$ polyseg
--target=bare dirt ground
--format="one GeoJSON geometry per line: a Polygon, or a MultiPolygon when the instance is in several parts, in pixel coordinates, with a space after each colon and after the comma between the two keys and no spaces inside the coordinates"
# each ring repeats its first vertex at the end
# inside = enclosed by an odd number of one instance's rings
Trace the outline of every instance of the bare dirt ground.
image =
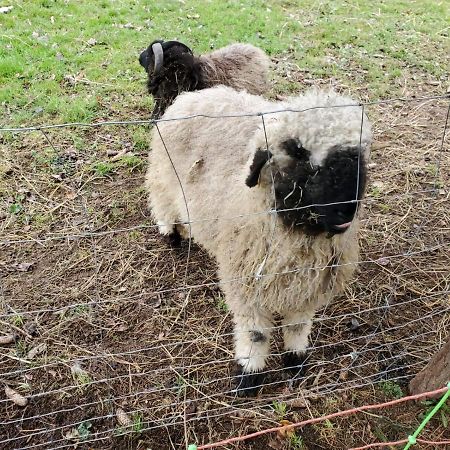
{"type": "MultiPolygon", "coordinates": [[[[311,340],[316,350],[311,352],[305,377],[293,385],[280,370],[279,348],[273,347],[268,384],[256,399],[236,399],[232,391],[233,360],[232,325],[217,283],[215,263],[196,245],[173,249],[158,235],[151,222],[142,185],[145,166],[134,160],[122,163],[112,154],[124,150],[145,160],[146,151],[132,148],[129,137],[133,127],[108,127],[54,130],[1,137],[0,148],[6,162],[0,179],[4,214],[0,217],[1,335],[14,334],[14,342],[0,346],[1,381],[30,400],[21,408],[0,394],[1,448],[156,449],[180,449],[186,442],[205,443],[270,427],[285,421],[296,421],[368,403],[376,403],[406,393],[406,384],[445,340],[450,329],[448,232],[449,136],[442,142],[448,99],[408,103],[396,102],[368,107],[375,134],[361,233],[362,255],[358,275],[345,294],[319,314],[311,340]]],[[[416,428],[427,406],[419,403],[328,422],[298,430],[302,445],[292,436],[272,435],[226,447],[248,449],[344,449],[376,441],[402,439],[416,428]]],[[[436,440],[450,437],[444,416],[435,418],[424,435],[436,440]]]]}

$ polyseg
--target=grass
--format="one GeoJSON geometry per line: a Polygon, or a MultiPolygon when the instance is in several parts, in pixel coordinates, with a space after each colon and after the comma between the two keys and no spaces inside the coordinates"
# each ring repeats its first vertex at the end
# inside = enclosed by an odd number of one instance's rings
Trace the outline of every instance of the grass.
{"type": "MultiPolygon", "coordinates": [[[[447,287],[446,248],[365,265],[344,296],[327,308],[326,316],[354,314],[362,326],[350,334],[344,320],[313,327],[313,340],[321,350],[310,353],[311,368],[298,389],[282,382],[278,370],[259,396],[248,402],[229,396],[232,375],[232,317],[217,285],[216,265],[194,244],[186,272],[187,245],[174,251],[156,233],[147,207],[143,179],[150,132],[147,126],[111,127],[59,129],[43,133],[0,133],[0,233],[3,239],[21,244],[0,244],[2,284],[0,300],[1,312],[12,314],[7,322],[25,331],[30,324],[37,326],[37,335],[20,338],[15,345],[2,347],[2,371],[14,371],[5,381],[18,388],[27,382],[30,396],[37,395],[24,412],[7,403],[0,414],[9,420],[20,419],[22,427],[6,426],[7,436],[21,438],[14,446],[53,445],[77,423],[69,441],[104,433],[114,448],[181,448],[185,439],[183,427],[175,421],[189,418],[186,441],[203,443],[266,428],[285,420],[300,420],[400,396],[406,385],[387,381],[378,387],[379,375],[401,379],[412,376],[441,343],[449,318],[441,315],[417,323],[417,311],[430,315],[448,304],[437,295],[447,287]],[[48,345],[42,363],[53,364],[43,371],[17,360],[42,341],[48,345]],[[120,406],[129,411],[132,426],[119,428],[114,409],[120,406]],[[369,385],[317,397],[323,386],[360,386],[364,379],[369,385]],[[180,312],[185,285],[206,287],[190,291],[189,305],[180,312]],[[308,398],[308,407],[292,405],[300,391],[308,398]],[[353,365],[346,359],[350,353],[358,356],[353,365]],[[415,300],[410,306],[398,307],[406,299],[415,300]],[[129,436],[115,439],[108,430],[129,436]],[[70,427],[63,431],[53,428],[56,423],[70,427]],[[35,430],[45,430],[45,435],[30,436],[35,430]],[[348,341],[365,336],[365,343],[348,341]],[[36,314],[25,314],[31,310],[49,311],[36,314]],[[99,235],[85,238],[92,229],[99,235]],[[381,315],[378,308],[390,301],[381,315]],[[228,413],[215,419],[215,411],[228,413]]],[[[274,62],[272,96],[330,84],[363,99],[445,92],[447,80],[449,2],[415,1],[282,1],[120,1],[28,1],[11,1],[13,11],[0,15],[0,126],[122,119],[149,118],[151,100],[145,93],[145,74],[136,59],[153,38],[181,39],[199,53],[236,41],[251,42],[269,52],[274,62]]],[[[414,194],[435,185],[449,186],[444,157],[438,181],[433,161],[438,153],[446,109],[444,102],[413,105],[387,104],[368,109],[374,123],[375,141],[385,145],[374,149],[361,233],[362,260],[375,261],[445,242],[447,210],[444,195],[414,194]]],[[[381,440],[395,440],[416,427],[424,406],[412,404],[378,414],[326,421],[288,435],[274,444],[294,449],[333,448],[338,450],[381,440]]],[[[426,432],[430,438],[438,437],[448,425],[447,409],[426,432]]],[[[260,442],[249,442],[249,448],[269,448],[271,436],[260,442]]],[[[270,369],[279,368],[279,357],[270,357],[270,369]]]]}
{"type": "Polygon", "coordinates": [[[27,353],[27,348],[26,344],[23,340],[19,340],[16,342],[15,349],[18,357],[25,357],[27,353]]]}
{"type": "Polygon", "coordinates": [[[401,387],[396,383],[391,381],[388,381],[380,383],[380,387],[385,394],[389,397],[396,399],[403,398],[404,394],[401,387]]]}
{"type": "Polygon", "coordinates": [[[115,165],[109,162],[101,162],[101,161],[93,164],[91,169],[93,173],[100,177],[104,177],[113,173],[115,169],[115,165]]]}
{"type": "Polygon", "coordinates": [[[144,427],[143,421],[143,417],[141,413],[134,413],[132,419],[132,424],[131,431],[134,433],[141,433],[144,427]]]}
{"type": "Polygon", "coordinates": [[[293,450],[302,450],[305,448],[304,446],[302,437],[296,434],[296,433],[291,433],[289,436],[288,440],[289,438],[290,449],[293,450]]]}
{"type": "MultiPolygon", "coordinates": [[[[345,85],[357,84],[363,86],[371,97],[395,95],[402,89],[404,78],[416,75],[425,81],[443,81],[447,75],[448,27],[446,20],[450,12],[449,2],[389,0],[375,3],[366,1],[303,1],[301,9],[295,1],[275,0],[269,3],[258,0],[223,2],[199,1],[182,2],[171,0],[148,2],[137,0],[130,2],[106,0],[70,2],[60,2],[53,0],[11,1],[12,12],[0,16],[0,101],[4,109],[0,122],[2,126],[49,122],[87,122],[99,119],[147,117],[152,103],[144,93],[144,73],[137,61],[138,54],[153,38],[179,38],[200,53],[237,41],[249,42],[261,47],[276,59],[282,73],[283,61],[288,60],[295,72],[306,73],[308,78],[333,77],[345,85]]],[[[304,88],[301,76],[277,77],[275,91],[296,92],[304,88]]]]}
{"type": "Polygon", "coordinates": [[[22,208],[21,200],[23,200],[24,199],[20,197],[22,196],[18,196],[14,199],[14,203],[12,203],[9,207],[9,212],[12,214],[18,214],[22,211],[23,207],[22,208]]]}
{"type": "Polygon", "coordinates": [[[274,401],[272,404],[273,409],[279,421],[284,420],[286,417],[288,413],[288,407],[286,403],[282,402],[274,401]]]}
{"type": "Polygon", "coordinates": [[[217,299],[217,305],[218,309],[224,313],[226,313],[229,311],[229,307],[227,304],[223,295],[219,295],[217,299]]]}
{"type": "Polygon", "coordinates": [[[22,315],[18,314],[17,315],[13,315],[11,318],[11,322],[12,322],[14,326],[19,326],[19,327],[24,325],[24,319],[22,315]]]}
{"type": "Polygon", "coordinates": [[[92,423],[89,421],[83,421],[77,428],[78,435],[81,441],[86,440],[87,440],[91,434],[92,423]]]}

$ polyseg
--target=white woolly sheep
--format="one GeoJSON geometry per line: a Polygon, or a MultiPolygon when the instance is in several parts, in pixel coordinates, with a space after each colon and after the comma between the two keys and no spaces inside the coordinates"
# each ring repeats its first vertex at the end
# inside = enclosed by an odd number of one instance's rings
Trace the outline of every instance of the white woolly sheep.
{"type": "Polygon", "coordinates": [[[270,59],[262,50],[251,45],[239,43],[230,45],[203,56],[194,56],[192,50],[181,42],[157,40],[151,43],[149,47],[140,54],[139,61],[148,73],[148,91],[154,96],[155,105],[152,118],[159,118],[180,92],[200,90],[218,85],[224,85],[232,87],[238,90],[246,90],[255,95],[264,94],[269,89],[268,74],[270,63],[270,59]]]}
{"type": "Polygon", "coordinates": [[[173,167],[165,151],[167,147],[185,192],[191,224],[191,236],[217,260],[221,287],[232,313],[235,326],[235,351],[239,369],[238,395],[254,395],[261,380],[270,348],[269,337],[275,314],[282,317],[285,350],[284,365],[300,372],[304,359],[315,311],[341,292],[352,276],[359,254],[357,201],[362,197],[366,180],[366,167],[371,140],[371,130],[368,120],[353,100],[333,92],[313,91],[281,103],[270,102],[262,98],[221,86],[201,91],[180,95],[162,118],[167,119],[201,114],[218,116],[271,111],[264,115],[265,134],[261,116],[219,118],[197,117],[179,121],[165,121],[157,124],[165,143],[154,128],[146,184],[149,194],[149,204],[161,234],[166,235],[180,231],[186,236],[187,225],[174,227],[173,223],[188,222],[186,205],[173,167]],[[300,110],[304,112],[275,112],[282,109],[300,110]]]}

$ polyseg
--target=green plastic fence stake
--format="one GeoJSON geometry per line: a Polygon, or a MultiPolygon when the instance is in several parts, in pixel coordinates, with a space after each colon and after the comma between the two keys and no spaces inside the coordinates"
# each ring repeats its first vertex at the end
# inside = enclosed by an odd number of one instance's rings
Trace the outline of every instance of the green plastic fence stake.
{"type": "Polygon", "coordinates": [[[197,450],[197,445],[195,444],[191,444],[188,446],[188,450],[197,450]]]}
{"type": "Polygon", "coordinates": [[[408,442],[403,450],[408,450],[411,446],[415,444],[418,436],[423,429],[431,419],[442,406],[450,396],[450,382],[448,382],[447,387],[447,391],[429,414],[426,416],[412,436],[408,436],[408,442]]]}

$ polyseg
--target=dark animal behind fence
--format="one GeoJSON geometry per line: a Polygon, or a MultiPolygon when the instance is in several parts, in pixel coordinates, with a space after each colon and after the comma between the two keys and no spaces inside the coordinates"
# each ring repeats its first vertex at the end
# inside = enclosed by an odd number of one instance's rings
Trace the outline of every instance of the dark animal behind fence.
{"type": "Polygon", "coordinates": [[[158,40],[153,42],[146,50],[141,53],[139,60],[140,64],[144,67],[148,74],[147,84],[149,93],[154,97],[155,104],[152,118],[156,119],[160,117],[180,92],[187,91],[192,91],[206,87],[202,79],[200,64],[194,57],[193,53],[188,47],[181,43],[176,41],[165,41],[158,40]],[[156,64],[158,52],[161,52],[162,56],[160,64],[156,64]]]}
{"type": "Polygon", "coordinates": [[[268,72],[270,64],[270,59],[263,51],[249,44],[233,44],[215,51],[206,56],[195,56],[189,47],[179,41],[171,41],[155,40],[140,54],[139,61],[148,74],[147,84],[149,93],[154,97],[155,104],[152,118],[157,119],[161,117],[167,108],[181,92],[200,90],[220,84],[226,85],[239,90],[245,90],[254,94],[264,94],[268,89],[268,72]]]}

